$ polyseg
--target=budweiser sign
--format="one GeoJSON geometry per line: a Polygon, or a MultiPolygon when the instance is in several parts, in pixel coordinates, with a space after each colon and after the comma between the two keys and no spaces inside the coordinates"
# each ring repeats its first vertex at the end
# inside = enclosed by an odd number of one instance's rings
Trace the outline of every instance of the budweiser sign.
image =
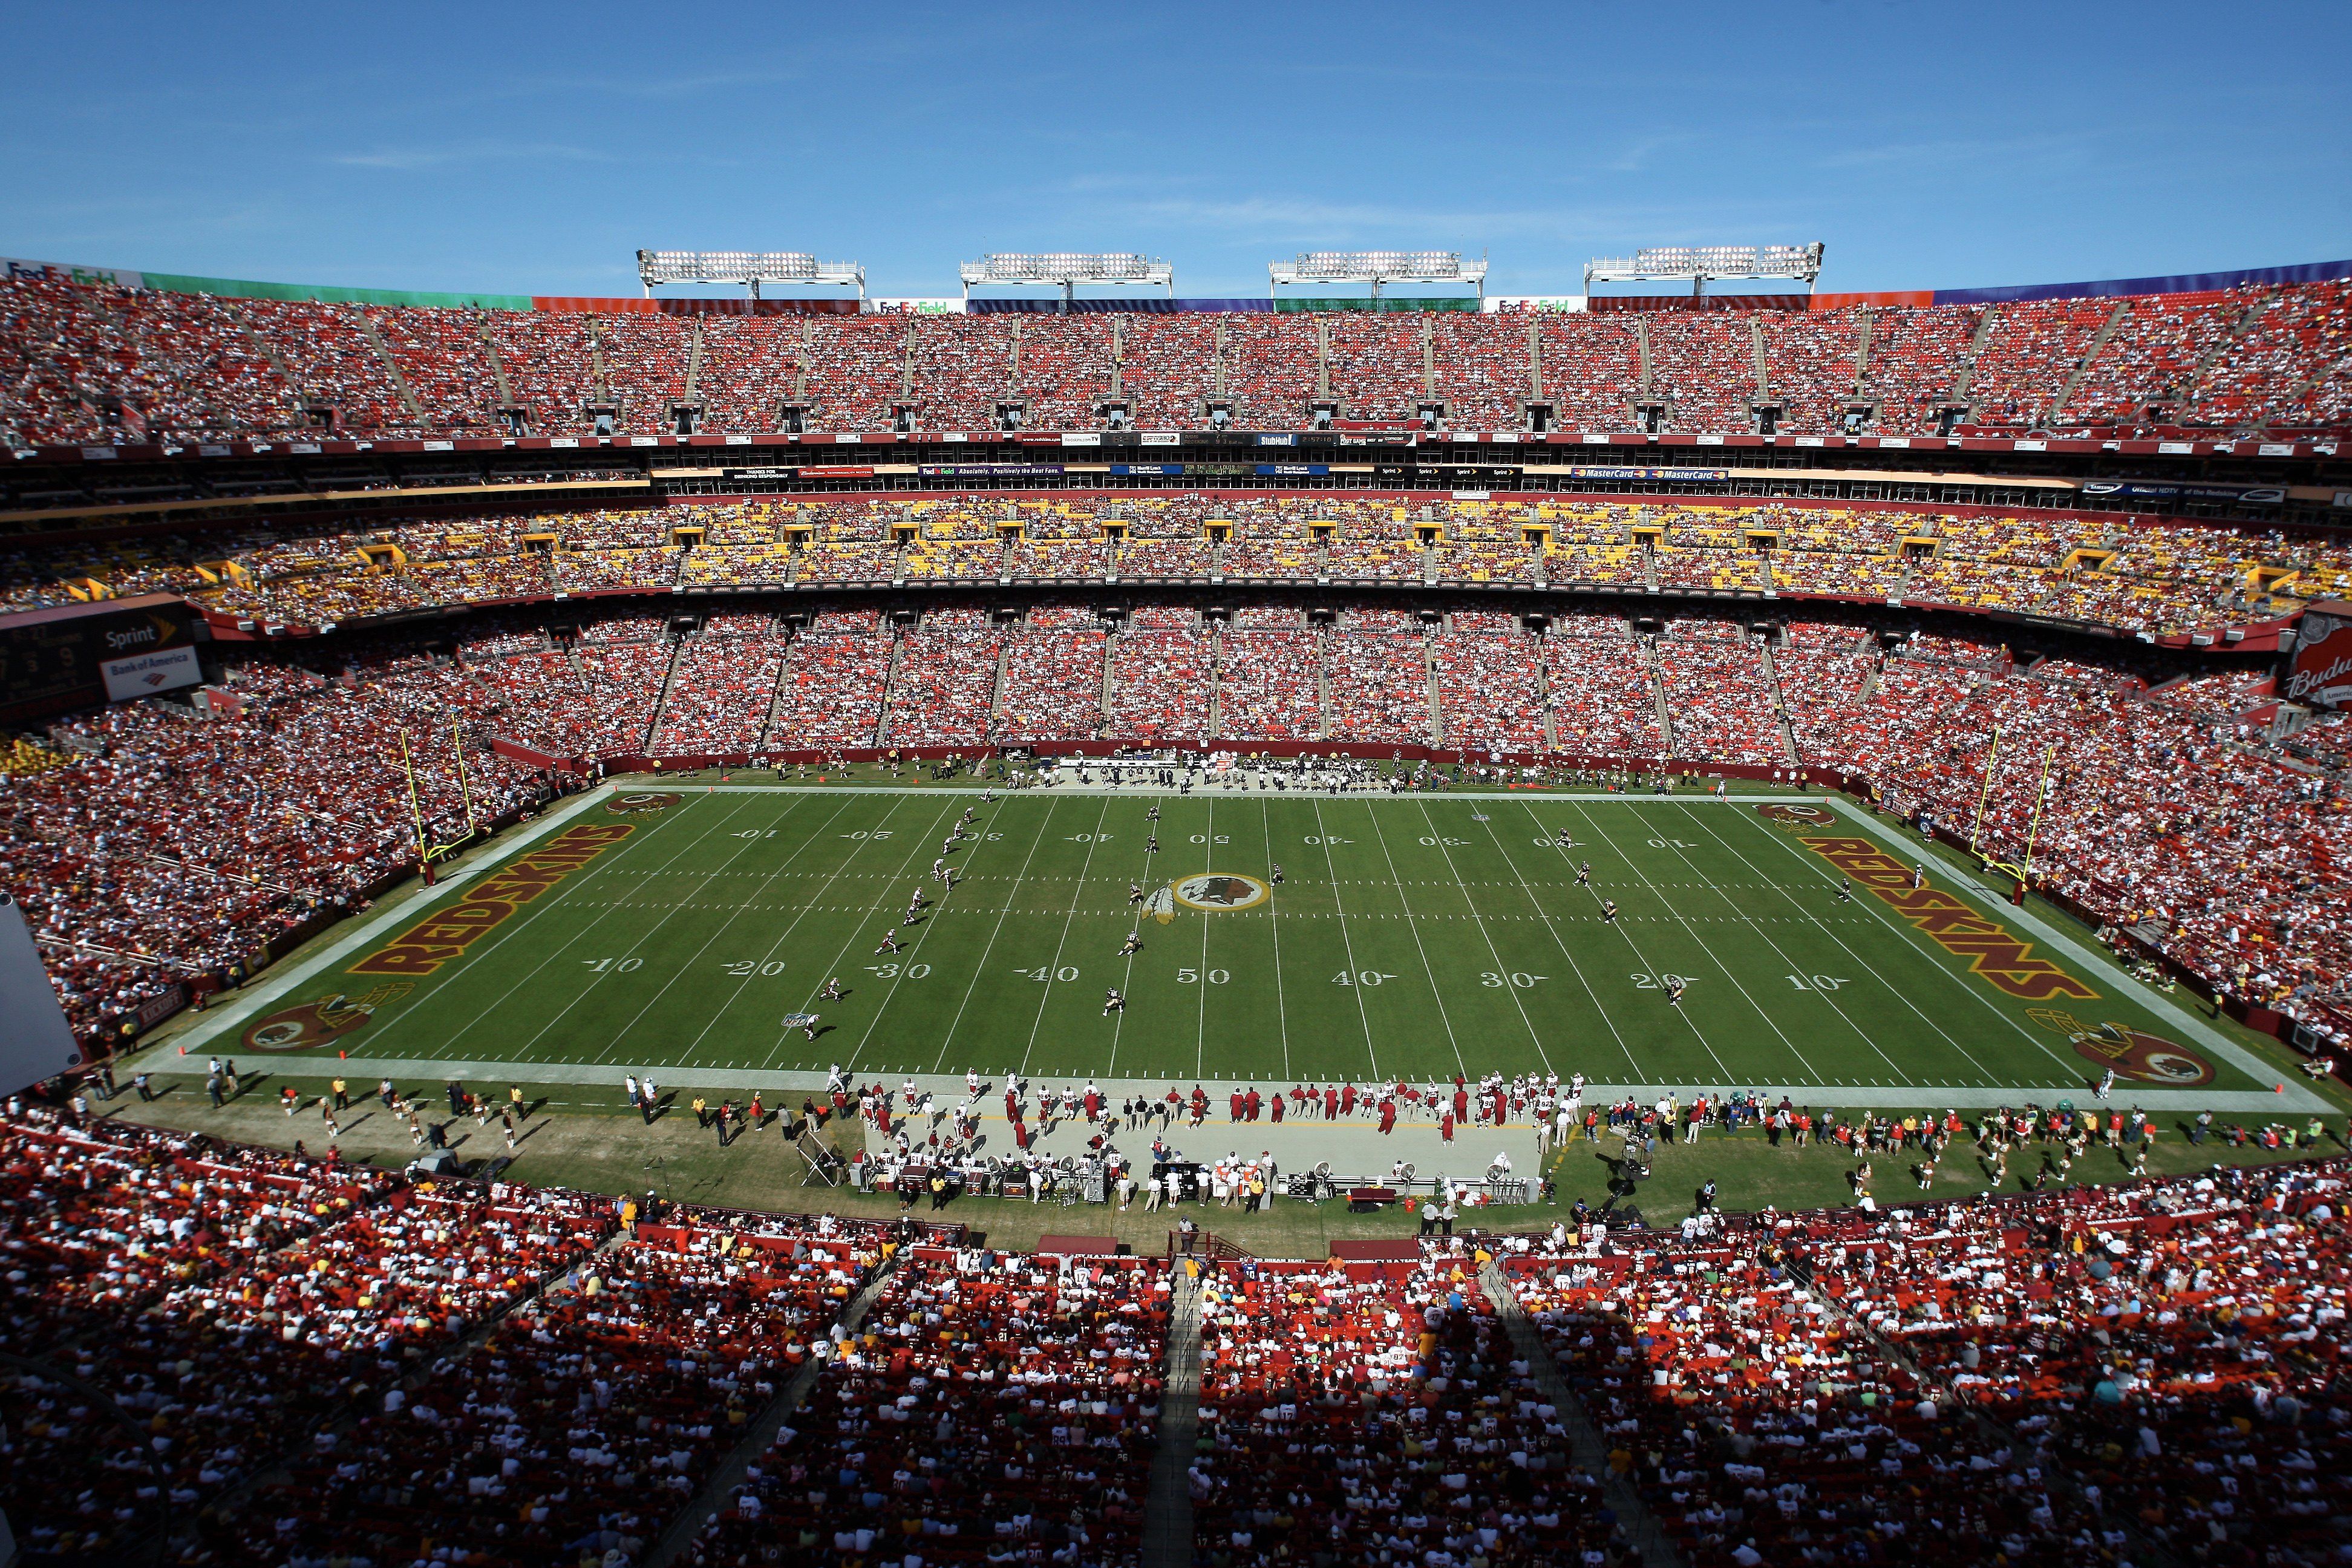
{"type": "Polygon", "coordinates": [[[2281,694],[2290,700],[2326,709],[2352,707],[2352,604],[2332,602],[2309,607],[2302,617],[2280,688],[2281,694]]]}

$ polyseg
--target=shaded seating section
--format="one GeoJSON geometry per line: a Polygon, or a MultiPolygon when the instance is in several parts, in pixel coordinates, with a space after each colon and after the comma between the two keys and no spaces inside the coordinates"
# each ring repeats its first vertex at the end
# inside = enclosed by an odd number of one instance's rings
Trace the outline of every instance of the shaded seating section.
{"type": "Polygon", "coordinates": [[[1213,1274],[1202,1302],[1202,1365],[1198,1454],[1191,1468],[1196,1552],[1230,1552],[1235,1563],[1425,1561],[1447,1552],[1458,1562],[1508,1547],[1537,1562],[1576,1562],[1608,1546],[1612,1531],[1594,1479],[1571,1468],[1561,1414],[1540,1394],[1479,1287],[1471,1258],[1441,1252],[1407,1265],[1228,1263],[1213,1274]]]}
{"type": "Polygon", "coordinates": [[[1068,1562],[1124,1565],[1139,1562],[1166,1354],[1170,1285],[1158,1259],[1022,1257],[977,1248],[908,1247],[856,1334],[844,1339],[816,1389],[697,1543],[688,1560],[707,1565],[772,1562],[779,1549],[800,1562],[831,1564],[919,1558],[926,1563],[1068,1562]]]}

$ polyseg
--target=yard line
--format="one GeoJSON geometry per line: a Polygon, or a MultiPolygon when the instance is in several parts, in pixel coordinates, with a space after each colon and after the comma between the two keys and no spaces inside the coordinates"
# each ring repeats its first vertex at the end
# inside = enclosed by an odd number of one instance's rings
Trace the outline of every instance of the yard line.
{"type": "Polygon", "coordinates": [[[1339,900],[1340,879],[1337,877],[1335,861],[1330,853],[1330,840],[1320,809],[1320,800],[1314,803],[1318,835],[1325,848],[1335,905],[1340,922],[1344,947],[1347,952],[1350,980],[1349,989],[1357,996],[1368,1058],[1372,1068],[1371,1081],[1382,1081],[1378,1067],[1367,1010],[1362,997],[1361,973],[1353,955],[1352,943],[1343,906],[1339,900]]]}
{"type": "Polygon", "coordinates": [[[1017,899],[1029,868],[1058,806],[1058,799],[1049,799],[1039,817],[1037,832],[992,926],[989,938],[973,969],[957,1009],[945,1032],[933,1071],[943,1071],[947,1050],[981,977],[987,973],[987,962],[1013,903],[1017,899]]]}
{"type": "MultiPolygon", "coordinates": [[[[2071,1063],[2026,1029],[2024,1025],[1983,995],[1969,980],[1949,967],[1920,942],[1916,932],[1904,922],[1898,922],[1872,897],[1854,900],[1867,905],[1881,922],[1928,958],[1935,971],[1947,976],[1966,994],[2009,1026],[2058,1064],[2070,1082],[2080,1079],[2071,1063]]],[[[1768,836],[1811,870],[1826,885],[1826,874],[1794,846],[1776,833],[1768,836]]]]}
{"type": "MultiPolygon", "coordinates": [[[[1534,918],[1542,921],[1601,1018],[1626,1056],[1636,1082],[1642,1080],[1642,1070],[1615,1023],[1612,1010],[1603,1005],[1559,933],[1554,918],[1544,910],[1524,876],[1519,876],[1520,887],[1536,911],[1534,918]]],[[[1518,876],[1517,863],[1504,848],[1490,819],[1484,825],[1500,857],[1518,876]]]]}
{"type": "MultiPolygon", "coordinates": [[[[1758,1002],[1722,960],[1712,944],[1700,941],[1699,944],[1740,994],[1757,1011],[1775,1035],[1780,1037],[1808,1072],[1813,1074],[1815,1082],[1827,1082],[1780,1026],[1776,1018],[1758,1002]]],[[[1696,942],[1699,938],[1687,916],[1661,893],[1659,897],[1675,919],[1696,942]]],[[[1620,849],[1627,863],[1654,892],[1658,891],[1632,855],[1620,849]]],[[[1616,842],[1602,832],[1601,837],[1616,847],[1616,842]]]]}
{"type": "MultiPolygon", "coordinates": [[[[554,950],[464,1023],[443,1037],[444,1047],[454,1044],[598,926],[606,917],[608,910],[584,924],[554,950]]],[[[740,813],[748,800],[741,802],[670,856],[659,870],[665,874],[685,854],[696,847],[740,813]]],[[[468,954],[468,965],[488,960],[510,937],[520,933],[520,928],[505,932],[478,954],[468,954]]],[[[542,901],[530,912],[523,925],[572,890],[576,884],[560,889],[553,897],[542,901]]],[[[395,1032],[392,1027],[370,1040],[369,1045],[379,1045],[395,1032]]],[[[412,1013],[394,1021],[395,1026],[405,1021],[412,1013]]],[[[624,907],[616,901],[613,908],[624,907]]]]}
{"type": "MultiPolygon", "coordinates": [[[[848,797],[845,796],[841,804],[836,805],[835,812],[803,839],[800,844],[790,853],[775,870],[768,874],[758,889],[754,890],[752,898],[764,894],[776,879],[783,874],[805,849],[816,842],[816,837],[838,818],[842,810],[845,809],[848,797]]],[[[742,979],[734,992],[713,1013],[709,1020],[680,1056],[675,1066],[683,1066],[710,1030],[748,987],[751,976],[742,979]]],[[[811,903],[803,903],[792,921],[762,956],[762,963],[773,957],[775,952],[797,927],[811,907],[811,903]]],[[[837,868],[834,874],[818,890],[819,896],[841,873],[837,868]]],[[[738,913],[742,909],[758,907],[748,900],[738,907],[738,913]]],[[[734,917],[730,916],[730,921],[719,929],[722,934],[731,924],[734,917]]],[[[888,821],[888,815],[887,811],[882,820],[888,821]]],[[[856,854],[854,850],[852,856],[845,858],[844,864],[856,854]]],[[[614,1039],[616,1044],[620,1035],[616,1033],[614,1039]]]]}
{"type": "MultiPolygon", "coordinates": [[[[1692,1029],[1694,1036],[1725,1076],[1727,1082],[1738,1081],[1686,1009],[1675,1005],[1669,1011],[1682,1017],[1686,1026],[1692,1029]]],[[[1640,950],[1639,945],[1633,941],[1624,917],[1603,923],[1614,926],[1645,972],[1654,975],[1657,973],[1655,967],[1640,950]]],[[[1616,848],[1615,841],[1607,837],[1588,815],[1587,823],[1596,836],[1609,843],[1612,849],[1616,848]]],[[[1523,800],[1521,803],[1533,826],[1541,829],[1543,825],[1534,813],[1531,805],[1523,800]]],[[[1567,851],[1557,844],[1557,835],[1546,834],[1553,842],[1553,847],[1565,863],[1567,851]]],[[[1602,899],[1597,889],[1588,889],[1598,906],[1602,899]]],[[[1585,816],[1580,808],[1579,816],[1585,816]]]]}
{"type": "Polygon", "coordinates": [[[1059,960],[1066,946],[1068,933],[1086,888],[1086,881],[1093,853],[1101,841],[1101,826],[1107,816],[1108,804],[1114,795],[1104,794],[1102,809],[1096,828],[1091,835],[1074,892],[1070,910],[1066,915],[1043,988],[1038,1010],[1024,1056],[1017,1071],[1025,1077],[1044,1015],[1057,980],[1059,960]]]}
{"type": "MultiPolygon", "coordinates": [[[[1901,1075],[1905,1070],[1885,1052],[1871,1037],[1837,1002],[1833,992],[1815,987],[1814,994],[1829,1005],[1857,1037],[1873,1053],[1877,1054],[1890,1069],[1901,1075]]],[[[1790,963],[1793,968],[1801,970],[1803,966],[1796,963],[1768,931],[1763,929],[1765,921],[1749,915],[1728,899],[1720,889],[1710,883],[1702,881],[1687,885],[1706,888],[1738,912],[1738,918],[1744,921],[1757,935],[1766,942],[1782,962],[1790,963]]],[[[1685,860],[1685,864],[1696,873],[1700,870],[1685,849],[1672,847],[1672,841],[1669,841],[1670,851],[1685,860]]],[[[1847,952],[1876,975],[1876,970],[1860,959],[1858,955],[1853,953],[1852,948],[1846,948],[1847,952]]],[[[1683,803],[1674,803],[1686,815],[1691,815],[1689,805],[1683,803]]],[[[1802,910],[1802,906],[1797,904],[1792,896],[1790,901],[1792,905],[1800,909],[1801,912],[1811,913],[1802,910]]],[[[1879,975],[1880,980],[1884,983],[1885,977],[1879,975]]],[[[1835,940],[1834,933],[1831,932],[1832,938],[1835,940]]],[[[1888,990],[1895,990],[1890,984],[1888,990]]],[[[1771,923],[1780,923],[1776,920],[1771,923]]],[[[1711,833],[1713,829],[1706,829],[1711,833]]]]}
{"type": "MultiPolygon", "coordinates": [[[[1501,973],[1505,989],[1508,991],[1549,1072],[1554,1068],[1515,985],[1511,982],[1509,966],[1503,961],[1474,900],[1471,903],[1471,918],[1477,926],[1501,973]]],[[[1449,873],[1455,875],[1457,883],[1459,879],[1444,835],[1440,833],[1428,808],[1426,796],[1423,796],[1418,803],[1436,845],[1448,866],[1449,873]]]]}
{"type": "MultiPolygon", "coordinates": [[[[922,832],[911,839],[908,855],[892,874],[893,879],[903,877],[929,842],[931,835],[936,832],[939,823],[946,818],[948,811],[953,808],[955,802],[950,799],[922,832]]],[[[847,926],[848,933],[826,973],[830,977],[863,933],[858,924],[854,921],[847,926]]],[[[944,904],[934,904],[932,913],[925,918],[923,935],[927,935],[931,923],[944,910],[944,904]]],[[[823,988],[821,983],[811,990],[802,1006],[802,1011],[809,1011],[812,1004],[819,999],[817,994],[823,988]]],[[[783,1039],[780,1035],[778,1046],[770,1054],[770,1059],[783,1047],[783,1039]]],[[[876,909],[887,909],[887,903],[870,907],[866,913],[871,913],[876,909]]],[[[916,945],[919,947],[921,938],[919,934],[916,945]]]]}
{"type": "MultiPolygon", "coordinates": [[[[1272,939],[1276,984],[1278,1025],[1284,1055],[1284,1076],[1291,1076],[1286,1024],[1286,1005],[1284,995],[1279,952],[1278,912],[1275,901],[1270,899],[1268,905],[1269,931],[1272,939]]],[[[1271,860],[1271,838],[1270,819],[1265,799],[1261,797],[1262,831],[1271,860]]]]}
{"type": "MultiPolygon", "coordinates": [[[[730,930],[747,906],[731,901],[722,906],[694,906],[698,907],[725,907],[730,910],[728,918],[694,953],[671,979],[666,982],[621,1031],[615,1033],[611,1043],[597,1058],[598,1062],[603,1062],[619,1044],[622,1035],[635,1025],[672,986],[687,974],[709,950],[730,930]]],[[[910,836],[908,857],[901,861],[894,877],[906,875],[907,867],[919,853],[929,831],[935,831],[938,821],[944,818],[948,806],[943,806],[923,835],[910,836]]],[[[867,837],[860,842],[816,890],[814,897],[821,899],[825,891],[840,875],[843,868],[874,840],[870,830],[867,837]]],[[[793,927],[796,927],[800,921],[812,909],[822,909],[826,906],[813,903],[803,905],[793,917],[793,927]]],[[[762,1063],[763,1068],[773,1060],[774,1057],[782,1047],[781,1036],[778,1046],[772,1050],[762,1063]]],[[[767,882],[771,883],[783,872],[780,867],[777,871],[769,874],[762,885],[762,891],[767,882]]],[[[896,808],[895,804],[880,819],[884,823],[889,822],[896,808]]],[[[841,954],[837,954],[834,964],[837,966],[841,956],[846,953],[848,945],[845,941],[841,954]]],[[[814,1000],[814,990],[823,988],[821,981],[812,991],[810,1000],[814,1000]]],[[[869,905],[866,911],[869,913],[877,908],[886,907],[879,905],[869,905]]],[[[853,934],[849,940],[855,942],[856,927],[854,923],[851,928],[853,934]]],[[[814,835],[803,842],[802,847],[814,841],[814,835]]],[[[799,849],[795,848],[788,858],[797,857],[799,849]]],[[[707,1034],[711,1026],[707,1024],[703,1032],[707,1034]]],[[[712,1024],[716,1022],[717,1015],[713,1016],[712,1024]]],[[[803,1005],[804,1011],[808,1004],[804,1002],[803,1005]]],[[[672,1065],[682,1065],[683,1060],[681,1057],[680,1063],[672,1065]]],[[[787,935],[792,928],[787,927],[787,935]]],[[[701,1037],[698,1036],[698,1044],[701,1037]]]]}
{"type": "MultiPolygon", "coordinates": [[[[1198,999],[1196,1030],[1196,1081],[1202,1074],[1205,1051],[1205,1014],[1206,999],[1210,987],[1208,980],[1208,954],[1211,923],[1205,911],[1198,911],[1201,915],[1202,937],[1201,966],[1197,977],[1198,999]]],[[[1215,837],[1213,827],[1215,798],[1212,795],[1208,800],[1209,812],[1204,835],[1202,874],[1209,872],[1214,856],[1215,837]]]]}
{"type": "MultiPolygon", "coordinates": [[[[1152,863],[1157,851],[1152,846],[1158,824],[1156,818],[1147,818],[1144,858],[1143,884],[1147,886],[1154,879],[1152,863]]],[[[1114,1064],[1119,1045],[1122,1039],[1125,1013],[1123,1008],[1114,1018],[1114,1033],[1109,1060],[1114,1064]]],[[[1134,955],[1129,953],[1123,972],[1121,991],[1123,995],[1131,986],[1134,955]]],[[[1130,917],[1139,930],[1141,910],[1130,909],[1130,917]]],[[[1110,1076],[1110,1068],[1107,1067],[1106,1077],[1110,1076]]]]}
{"type": "MultiPolygon", "coordinates": [[[[1893,994],[1947,1041],[1982,1075],[1984,1083],[1989,1086],[1997,1082],[1995,1076],[1968,1050],[1965,1046],[1929,1014],[1920,1007],[1903,991],[1859,953],[1813,912],[1796,899],[1785,884],[1779,884],[1776,889],[1801,912],[1812,918],[1812,922],[1819,927],[1859,964],[1877,977],[1893,994]]],[[[1763,869],[1741,849],[1704,820],[1703,814],[1691,812],[1690,807],[1685,804],[1681,809],[1720,844],[1760,875],[1764,874],[1763,869]]],[[[1904,1070],[1881,1050],[1877,1053],[1899,1074],[1904,1070]]],[[[1836,1009],[1837,1005],[1829,992],[1818,993],[1836,1009]]],[[[1774,949],[1785,961],[1789,956],[1773,942],[1774,949]]],[[[1779,837],[1771,829],[1765,829],[1769,836],[1779,837]]],[[[1844,1011],[1839,1008],[1842,1017],[1844,1011]]]]}
{"type": "MultiPolygon", "coordinates": [[[[1468,1076],[1466,1061],[1463,1057],[1435,977],[1433,967],[1430,964],[1418,928],[1419,924],[1402,891],[1402,881],[1397,881],[1401,902],[1405,904],[1404,913],[1441,1016],[1441,1021],[1456,1055],[1458,1068],[1465,1077],[1468,1076]]],[[[1378,811],[1368,804],[1368,811],[1376,837],[1389,863],[1391,879],[1397,879],[1397,872],[1379,821],[1378,811]]]]}

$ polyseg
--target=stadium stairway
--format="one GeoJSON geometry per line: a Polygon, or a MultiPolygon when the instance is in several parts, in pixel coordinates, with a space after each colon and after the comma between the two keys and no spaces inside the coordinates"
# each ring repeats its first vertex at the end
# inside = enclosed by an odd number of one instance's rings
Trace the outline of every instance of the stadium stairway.
{"type": "Polygon", "coordinates": [[[1630,1483],[1609,1473],[1607,1444],[1578,1397],[1566,1382],[1501,1269],[1490,1260],[1479,1272],[1480,1285],[1517,1352],[1528,1363],[1538,1386],[1553,1405],[1568,1435],[1577,1468],[1602,1479],[1603,1492],[1627,1535],[1641,1553],[1644,1568],[1683,1568],[1683,1559],[1630,1483]]]}
{"type": "Polygon", "coordinates": [[[1145,1510],[1142,1568],[1190,1568],[1192,1559],[1193,1525],[1190,1479],[1197,1434],[1201,1369],[1201,1279],[1178,1272],[1168,1329],[1168,1344],[1159,1435],[1145,1510]]]}
{"type": "MultiPolygon", "coordinates": [[[[638,1568],[668,1568],[693,1543],[708,1523],[743,1483],[750,1466],[769,1451],[789,1416],[803,1404],[833,1358],[830,1345],[807,1358],[765,1409],[745,1425],[742,1437],[717,1466],[705,1484],[663,1530],[641,1559],[638,1568]]],[[[901,1254],[894,1253],[851,1300],[836,1321],[844,1331],[856,1331],[878,1299],[901,1254]]]]}

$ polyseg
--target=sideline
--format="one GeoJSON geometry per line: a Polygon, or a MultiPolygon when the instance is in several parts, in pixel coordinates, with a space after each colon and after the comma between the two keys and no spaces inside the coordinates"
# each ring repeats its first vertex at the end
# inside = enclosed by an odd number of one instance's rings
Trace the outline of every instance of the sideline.
{"type": "MultiPolygon", "coordinates": [[[[2095,953],[2026,906],[2011,906],[2004,894],[1984,883],[1978,872],[1964,863],[1946,866],[1958,892],[1977,901],[1999,919],[2021,924],[2092,973],[2130,985],[2134,1003],[2170,1023],[2258,1082],[2265,1079],[2284,1086],[2284,1091],[2249,1095],[2246,1091],[2231,1091],[2210,1096],[2215,1109],[2254,1110],[2264,1104],[2279,1110],[2335,1114],[2337,1107],[2305,1086],[2284,1081],[2284,1069],[2263,1060],[2116,966],[2109,956],[2095,953]],[[2234,1103],[2250,1099],[2259,1103],[2234,1103]]],[[[1874,837],[1916,859],[1920,847],[1841,795],[1831,800],[1833,807],[1874,837]]],[[[2198,1090],[2140,1090],[2137,1097],[2145,1101],[2152,1091],[2198,1097],[2198,1090]]]]}
{"type": "Polygon", "coordinates": [[[345,925],[339,936],[290,964],[277,966],[261,979],[231,994],[235,999],[207,1009],[202,1018],[168,1035],[156,1045],[117,1065],[118,1076],[140,1070],[173,1070],[171,1064],[251,1017],[268,1005],[397,925],[414,922],[422,913],[478,875],[508,863],[514,856],[615,791],[608,784],[580,795],[543,816],[509,839],[482,847],[488,851],[443,877],[431,890],[345,925]]]}

